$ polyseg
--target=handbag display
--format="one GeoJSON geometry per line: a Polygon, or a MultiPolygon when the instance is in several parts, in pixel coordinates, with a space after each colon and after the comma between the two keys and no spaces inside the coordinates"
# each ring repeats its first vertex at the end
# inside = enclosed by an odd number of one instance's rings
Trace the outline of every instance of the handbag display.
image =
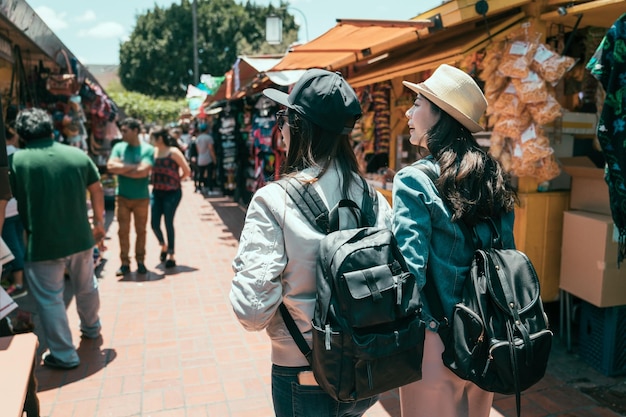
{"type": "Polygon", "coordinates": [[[80,87],[76,75],[72,72],[72,68],[67,54],[62,48],[60,52],[65,59],[65,60],[68,73],[62,74],[49,74],[46,83],[46,87],[47,91],[54,95],[59,95],[70,96],[76,94],[79,90],[80,87]]]}

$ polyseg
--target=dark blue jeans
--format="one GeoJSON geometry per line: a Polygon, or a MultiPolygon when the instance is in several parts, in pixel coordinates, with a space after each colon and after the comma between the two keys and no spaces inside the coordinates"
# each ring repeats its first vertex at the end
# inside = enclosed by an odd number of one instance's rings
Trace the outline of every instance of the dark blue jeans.
{"type": "Polygon", "coordinates": [[[164,236],[161,230],[161,219],[163,216],[165,225],[167,237],[168,254],[174,254],[175,242],[174,219],[175,213],[182,197],[182,192],[180,189],[175,191],[171,191],[153,190],[151,197],[151,226],[161,246],[165,244],[164,236]]]}
{"type": "Polygon", "coordinates": [[[309,367],[287,367],[272,365],[272,396],[276,417],[360,417],[377,401],[378,396],[355,402],[337,402],[318,386],[300,385],[298,381],[298,373],[310,369],[309,367]]]}

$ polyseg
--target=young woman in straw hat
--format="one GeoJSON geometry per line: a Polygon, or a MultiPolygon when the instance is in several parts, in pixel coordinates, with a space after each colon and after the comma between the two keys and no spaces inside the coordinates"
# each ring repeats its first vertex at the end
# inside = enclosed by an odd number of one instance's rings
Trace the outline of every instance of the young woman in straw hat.
{"type": "MultiPolygon", "coordinates": [[[[396,174],[393,185],[394,232],[411,271],[415,274],[421,289],[428,282],[438,294],[446,317],[451,317],[453,307],[461,298],[461,289],[472,260],[474,243],[466,238],[461,223],[471,227],[477,225],[477,233],[483,243],[489,242],[490,228],[484,220],[495,219],[501,226],[502,241],[505,247],[514,247],[513,229],[515,193],[499,163],[479,147],[472,133],[483,130],[478,122],[487,106],[484,95],[471,77],[462,71],[449,65],[442,65],[425,81],[417,85],[404,80],[403,84],[417,94],[413,106],[406,111],[411,144],[420,147],[420,152],[424,157],[411,166],[405,167],[396,174]],[[422,170],[417,167],[420,163],[439,176],[435,182],[422,170]]],[[[400,388],[402,417],[488,417],[494,395],[458,377],[443,365],[441,354],[445,348],[437,332],[438,326],[422,290],[427,328],[424,351],[422,380],[400,388]]]]}
{"type": "MultiPolygon", "coordinates": [[[[308,362],[292,338],[278,310],[282,301],[308,342],[312,339],[312,321],[316,299],[315,265],[320,241],[325,235],[312,226],[280,184],[269,183],[255,193],[249,205],[236,257],[233,262],[234,277],[230,293],[230,301],[239,320],[246,329],[252,331],[266,330],[271,340],[272,373],[272,395],[276,417],[334,416],[339,417],[359,417],[376,402],[377,397],[353,402],[337,402],[317,385],[308,362]]],[[[311,69],[306,72],[294,86],[290,94],[272,89],[265,90],[264,95],[287,108],[278,112],[278,123],[286,149],[286,159],[282,168],[283,175],[292,176],[304,183],[310,183],[329,207],[334,207],[342,197],[361,203],[364,191],[357,161],[349,141],[349,134],[361,113],[359,101],[353,89],[339,74],[319,69],[311,69]]],[[[383,195],[377,194],[377,227],[391,227],[391,210],[383,195]]]]}

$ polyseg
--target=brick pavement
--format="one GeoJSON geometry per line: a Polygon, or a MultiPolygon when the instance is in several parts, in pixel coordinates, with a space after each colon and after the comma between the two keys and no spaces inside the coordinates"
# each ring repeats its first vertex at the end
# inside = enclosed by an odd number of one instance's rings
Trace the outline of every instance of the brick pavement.
{"type": "MultiPolygon", "coordinates": [[[[231,276],[231,261],[235,253],[245,212],[227,196],[206,198],[192,192],[192,182],[185,182],[183,198],[176,217],[177,247],[177,268],[166,272],[158,259],[160,248],[149,230],[146,264],[150,272],[145,278],[135,274],[136,265],[131,265],[133,272],[127,278],[115,277],[118,266],[117,222],[108,214],[108,235],[105,262],[99,273],[101,297],[102,339],[92,341],[79,339],[78,317],[68,292],[70,322],[81,360],[81,366],[71,371],[51,370],[40,366],[36,369],[43,417],[125,416],[186,417],[268,417],[273,414],[271,405],[269,343],[264,332],[252,333],[244,331],[233,315],[228,299],[231,276]]],[[[523,394],[523,416],[618,416],[561,380],[549,374],[541,383],[523,394]]],[[[399,417],[397,390],[384,395],[379,403],[367,413],[367,417],[399,417]]],[[[515,402],[513,397],[497,396],[491,416],[515,416],[515,402]]]]}

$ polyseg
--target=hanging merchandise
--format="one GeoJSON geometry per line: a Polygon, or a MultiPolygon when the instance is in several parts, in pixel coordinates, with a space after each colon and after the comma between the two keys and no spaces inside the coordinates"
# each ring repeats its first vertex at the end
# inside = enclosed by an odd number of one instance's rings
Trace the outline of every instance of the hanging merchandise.
{"type": "Polygon", "coordinates": [[[618,232],[618,249],[617,262],[618,268],[626,256],[626,110],[624,106],[624,98],[626,94],[626,51],[624,47],[626,43],[626,14],[623,14],[610,28],[595,53],[587,64],[587,68],[602,86],[606,95],[597,129],[597,135],[606,161],[605,178],[608,185],[612,217],[618,232]]]}
{"type": "Polygon", "coordinates": [[[550,180],[559,175],[560,169],[549,140],[541,126],[554,121],[561,115],[561,107],[555,97],[554,87],[576,62],[573,58],[559,55],[547,45],[538,43],[541,35],[535,28],[533,22],[526,22],[505,41],[493,44],[487,49],[479,78],[485,82],[485,95],[489,104],[486,114],[489,118],[487,123],[492,129],[490,153],[501,162],[505,170],[519,177],[532,177],[541,182],[550,180]]]}
{"type": "Polygon", "coordinates": [[[253,116],[251,132],[252,140],[252,153],[254,156],[254,180],[253,192],[275,178],[277,178],[277,171],[276,158],[273,140],[274,128],[276,125],[276,117],[273,111],[275,108],[274,102],[265,96],[261,96],[255,105],[255,112],[253,116]]]}
{"type": "Polygon", "coordinates": [[[76,75],[73,71],[67,52],[62,48],[57,55],[61,55],[64,59],[66,73],[58,74],[49,74],[46,83],[46,89],[53,95],[71,96],[79,92],[80,86],[76,75]]]}
{"type": "MultiPolygon", "coordinates": [[[[366,86],[357,90],[356,93],[357,93],[363,114],[355,123],[355,125],[351,133],[351,139],[355,142],[366,142],[374,139],[374,122],[373,124],[374,112],[372,106],[372,97],[370,91],[370,86],[366,86]]],[[[373,142],[372,144],[372,152],[373,150],[373,142]]]]}
{"type": "Polygon", "coordinates": [[[218,141],[219,145],[218,150],[218,179],[222,188],[222,192],[226,195],[232,195],[236,188],[237,183],[236,179],[238,166],[237,126],[235,115],[230,105],[226,105],[220,118],[217,133],[218,141]]]}
{"type": "Polygon", "coordinates": [[[15,45],[13,49],[13,63],[10,87],[7,108],[7,121],[11,121],[14,119],[13,114],[16,115],[19,108],[34,106],[38,104],[35,93],[31,89],[32,83],[28,81],[22,58],[21,50],[19,46],[15,45]],[[14,96],[16,99],[17,110],[12,103],[14,96]]]}
{"type": "Polygon", "coordinates": [[[247,104],[244,109],[242,121],[242,127],[240,130],[243,136],[242,139],[245,144],[245,153],[244,151],[240,158],[242,172],[243,170],[245,195],[243,195],[243,202],[247,204],[247,203],[256,189],[255,165],[254,144],[254,138],[252,134],[253,106],[247,104]]]}
{"type": "Polygon", "coordinates": [[[390,99],[391,81],[385,81],[380,83],[376,83],[373,87],[372,95],[373,107],[375,113],[374,118],[375,142],[375,147],[374,152],[377,154],[388,154],[390,146],[391,129],[390,128],[390,99]]]}
{"type": "Polygon", "coordinates": [[[77,147],[84,151],[88,150],[86,139],[87,139],[87,132],[84,125],[86,121],[82,106],[82,101],[80,95],[72,95],[68,102],[68,110],[62,121],[63,128],[62,133],[66,141],[69,145],[77,147]]]}

